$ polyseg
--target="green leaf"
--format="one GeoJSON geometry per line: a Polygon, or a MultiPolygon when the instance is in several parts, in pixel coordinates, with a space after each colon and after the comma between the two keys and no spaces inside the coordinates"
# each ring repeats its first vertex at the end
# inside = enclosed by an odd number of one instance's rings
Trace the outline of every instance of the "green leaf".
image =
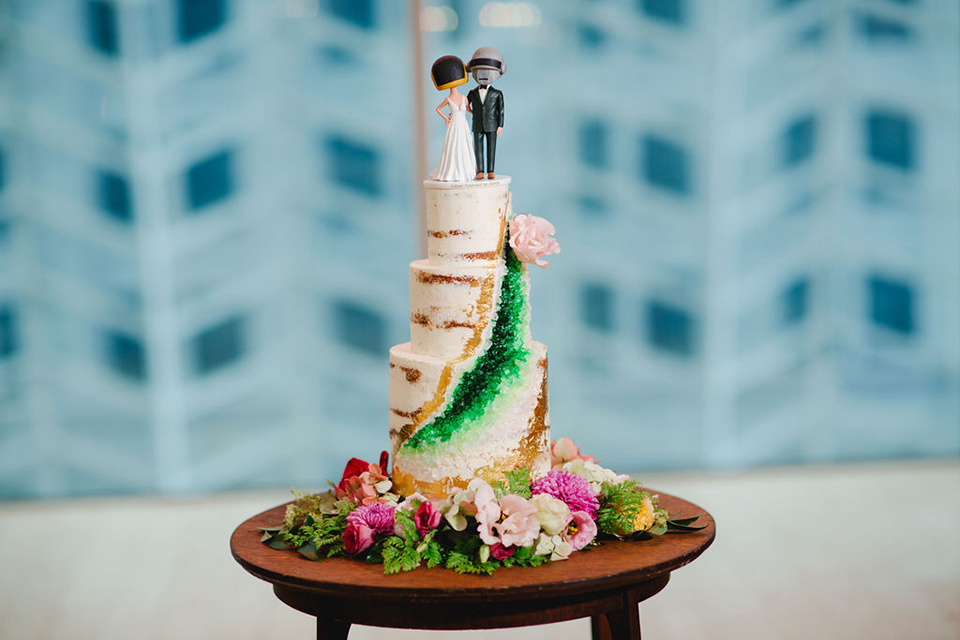
{"type": "Polygon", "coordinates": [[[695,526],[678,524],[674,522],[668,521],[667,528],[672,531],[679,531],[688,532],[699,531],[703,529],[707,528],[708,525],[695,526]]]}
{"type": "Polygon", "coordinates": [[[422,554],[423,558],[426,560],[427,566],[431,568],[441,566],[444,560],[444,554],[443,549],[439,542],[431,539],[427,544],[422,554]]]}
{"type": "Polygon", "coordinates": [[[384,546],[382,553],[383,557],[384,573],[388,575],[398,573],[402,570],[403,566],[401,560],[402,548],[395,546],[384,546]]]}
{"type": "Polygon", "coordinates": [[[297,548],[298,553],[307,558],[311,560],[318,561],[322,559],[318,552],[316,546],[312,543],[307,543],[309,544],[297,548]]]}
{"type": "Polygon", "coordinates": [[[285,550],[291,548],[291,545],[284,540],[278,537],[275,537],[269,541],[268,546],[274,549],[281,550],[285,550]]]}
{"type": "Polygon", "coordinates": [[[419,540],[421,537],[413,519],[413,514],[406,510],[398,508],[394,513],[395,522],[401,529],[403,537],[409,540],[419,540]]]}
{"type": "Polygon", "coordinates": [[[505,473],[508,487],[508,492],[526,498],[531,498],[531,484],[530,471],[529,467],[521,467],[505,473]]]}
{"type": "Polygon", "coordinates": [[[400,554],[400,563],[404,571],[411,571],[418,567],[421,561],[421,556],[415,548],[405,547],[400,554]]]}

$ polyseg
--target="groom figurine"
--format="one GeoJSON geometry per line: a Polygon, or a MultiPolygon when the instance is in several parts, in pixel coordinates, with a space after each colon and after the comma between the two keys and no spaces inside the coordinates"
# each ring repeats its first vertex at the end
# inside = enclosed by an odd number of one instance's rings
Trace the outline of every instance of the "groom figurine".
{"type": "Polygon", "coordinates": [[[483,153],[482,142],[486,140],[487,160],[486,165],[487,179],[494,179],[495,153],[497,139],[502,132],[504,116],[503,93],[490,85],[506,72],[506,65],[500,52],[492,47],[481,47],[475,51],[468,67],[478,85],[467,94],[468,102],[472,115],[477,172],[476,179],[483,179],[483,153]]]}

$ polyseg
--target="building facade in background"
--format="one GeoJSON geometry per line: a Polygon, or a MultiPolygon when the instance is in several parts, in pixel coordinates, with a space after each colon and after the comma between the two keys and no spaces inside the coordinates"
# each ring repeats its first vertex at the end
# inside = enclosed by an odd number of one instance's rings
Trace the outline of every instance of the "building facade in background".
{"type": "Polygon", "coordinates": [[[387,348],[408,338],[406,265],[417,256],[416,181],[415,97],[422,86],[430,167],[444,132],[432,109],[443,97],[421,78],[435,57],[494,44],[507,58],[505,134],[498,145],[498,169],[514,176],[514,207],[553,219],[564,252],[533,276],[534,334],[551,348],[552,427],[618,468],[726,467],[919,455],[956,455],[960,446],[960,244],[959,11],[952,2],[781,0],[599,0],[564,3],[424,2],[420,14],[392,0],[75,0],[8,3],[0,21],[0,497],[139,491],[182,492],[253,486],[321,486],[351,455],[374,459],[386,445],[387,348]],[[422,28],[424,62],[412,61],[414,26],[422,28]]]}

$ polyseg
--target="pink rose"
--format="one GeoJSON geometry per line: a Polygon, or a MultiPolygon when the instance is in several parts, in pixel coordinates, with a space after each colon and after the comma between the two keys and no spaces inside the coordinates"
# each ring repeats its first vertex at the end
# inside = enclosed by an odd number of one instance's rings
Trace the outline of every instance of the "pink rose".
{"type": "Polygon", "coordinates": [[[551,448],[551,460],[552,468],[556,469],[561,467],[565,463],[574,460],[583,460],[586,462],[595,462],[594,456],[585,456],[580,453],[580,450],[570,438],[564,436],[558,440],[553,442],[551,448]]]}
{"type": "Polygon", "coordinates": [[[429,500],[422,503],[415,513],[413,517],[417,529],[421,536],[425,536],[430,531],[435,529],[439,526],[442,516],[441,512],[434,507],[429,500]]]}
{"type": "Polygon", "coordinates": [[[532,545],[540,532],[540,523],[537,517],[537,510],[534,504],[520,496],[511,494],[501,497],[500,506],[504,518],[502,522],[495,524],[493,528],[498,532],[502,545],[508,547],[512,546],[523,547],[532,545]]]}
{"type": "Polygon", "coordinates": [[[503,560],[512,556],[513,556],[515,548],[511,547],[506,547],[500,543],[495,543],[490,546],[490,555],[497,560],[503,560]]]}
{"type": "Polygon", "coordinates": [[[548,267],[550,263],[540,258],[544,256],[560,252],[559,244],[553,237],[555,230],[554,226],[544,218],[526,214],[518,214],[509,221],[509,243],[519,260],[528,263],[533,263],[542,268],[548,267]]]}
{"type": "Polygon", "coordinates": [[[344,540],[345,550],[352,555],[356,555],[364,551],[373,545],[374,541],[374,534],[372,529],[364,524],[360,523],[349,523],[344,531],[344,540]]]}
{"type": "Polygon", "coordinates": [[[597,526],[591,515],[584,511],[574,511],[572,514],[572,520],[568,526],[565,537],[575,551],[581,549],[593,541],[597,534],[597,526]]]}

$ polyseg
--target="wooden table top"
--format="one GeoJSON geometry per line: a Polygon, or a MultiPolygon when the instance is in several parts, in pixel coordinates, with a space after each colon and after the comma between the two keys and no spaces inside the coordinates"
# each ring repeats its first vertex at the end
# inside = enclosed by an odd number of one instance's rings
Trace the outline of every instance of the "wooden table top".
{"type": "Polygon", "coordinates": [[[262,533],[257,527],[275,525],[283,520],[286,505],[280,505],[257,515],[240,524],[231,536],[231,550],[236,561],[251,574],[271,583],[340,598],[384,599],[388,600],[422,598],[436,603],[469,601],[478,598],[488,602],[500,600],[509,601],[521,597],[560,597],[578,593],[615,589],[638,584],[668,573],[693,561],[709,547],[715,536],[715,522],[708,512],[693,504],[665,493],[659,493],[660,505],[676,516],[679,512],[685,517],[702,514],[697,524],[707,524],[706,528],[698,532],[673,533],[638,541],[609,541],[596,548],[574,553],[568,560],[551,562],[536,568],[511,567],[498,569],[492,576],[460,575],[448,569],[419,567],[415,571],[385,576],[382,565],[365,563],[352,558],[330,558],[318,562],[306,559],[294,550],[275,550],[260,542],[262,533]]]}

